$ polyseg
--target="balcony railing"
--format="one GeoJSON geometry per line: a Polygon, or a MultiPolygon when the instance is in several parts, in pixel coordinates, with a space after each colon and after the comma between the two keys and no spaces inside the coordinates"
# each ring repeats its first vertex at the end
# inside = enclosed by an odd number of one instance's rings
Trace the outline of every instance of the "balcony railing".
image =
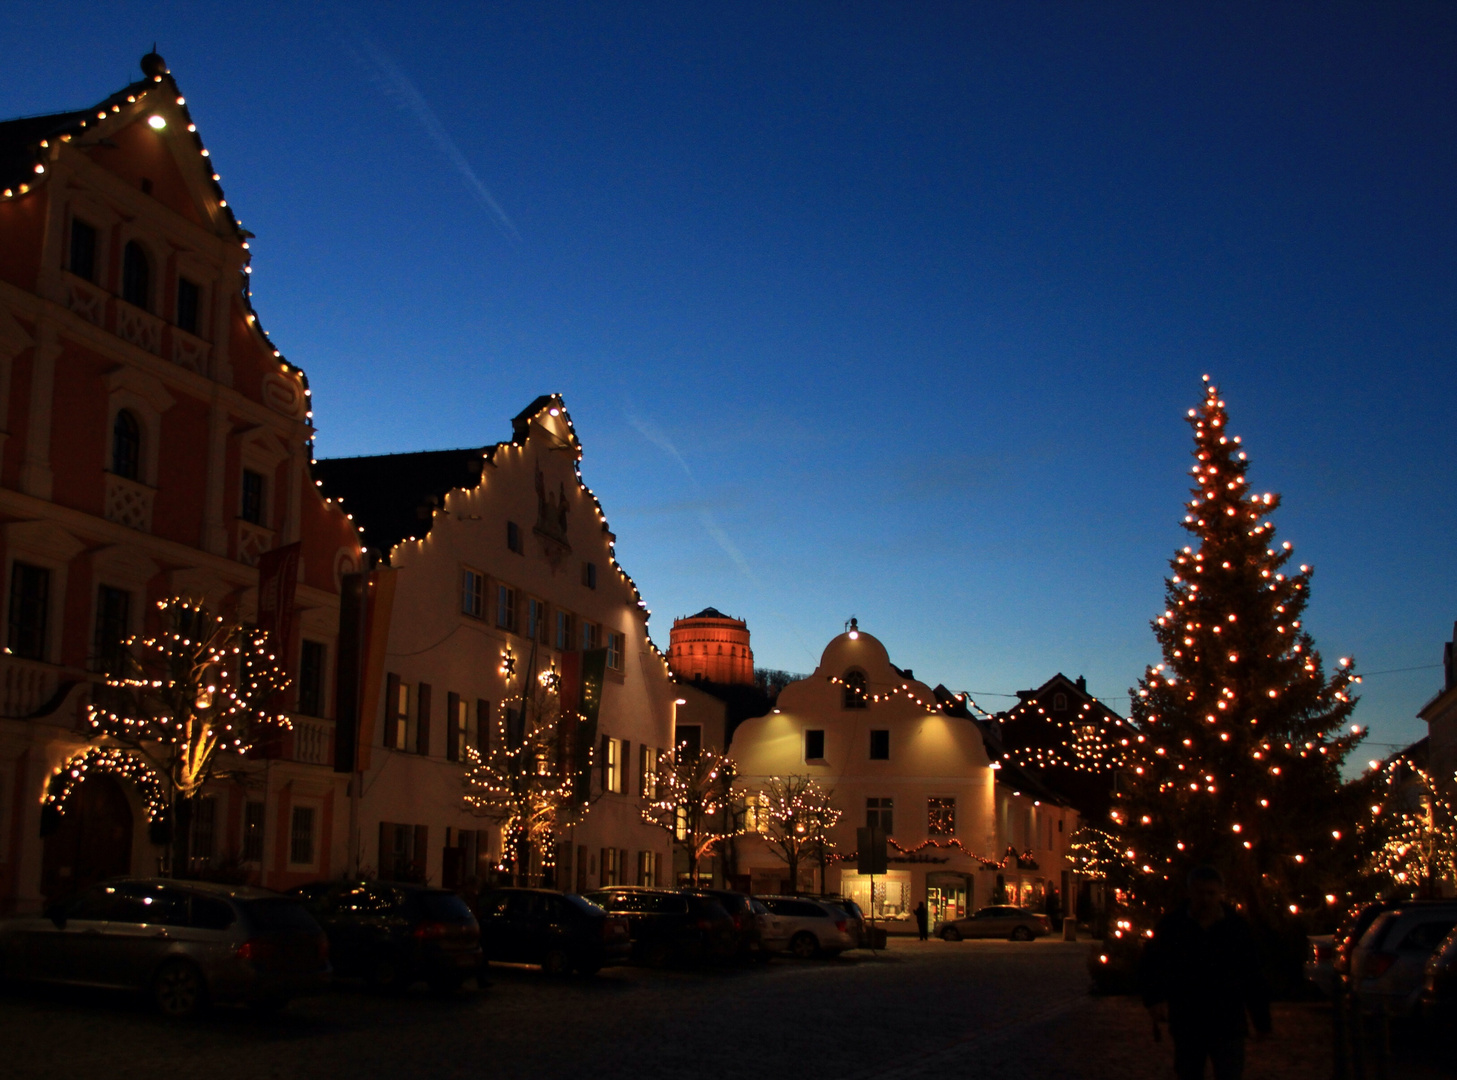
{"type": "Polygon", "coordinates": [[[66,699],[66,692],[78,683],[94,681],[98,677],[91,673],[0,653],[0,717],[19,718],[47,715],[46,707],[59,707],[66,699]]]}
{"type": "Polygon", "coordinates": [[[297,762],[320,765],[331,763],[330,744],[331,723],[323,720],[295,715],[293,719],[292,738],[292,759],[297,762]]]}

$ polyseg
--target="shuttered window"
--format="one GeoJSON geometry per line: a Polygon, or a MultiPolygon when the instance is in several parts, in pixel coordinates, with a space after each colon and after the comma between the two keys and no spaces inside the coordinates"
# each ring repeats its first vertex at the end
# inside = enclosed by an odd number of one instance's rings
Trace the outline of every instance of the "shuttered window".
{"type": "Polygon", "coordinates": [[[415,750],[420,755],[428,755],[430,751],[431,708],[432,692],[431,685],[421,682],[418,687],[417,708],[416,743],[415,750]]]}
{"type": "Polygon", "coordinates": [[[489,753],[492,722],[492,709],[490,701],[483,699],[478,699],[476,705],[476,737],[475,748],[483,758],[489,753]]]}

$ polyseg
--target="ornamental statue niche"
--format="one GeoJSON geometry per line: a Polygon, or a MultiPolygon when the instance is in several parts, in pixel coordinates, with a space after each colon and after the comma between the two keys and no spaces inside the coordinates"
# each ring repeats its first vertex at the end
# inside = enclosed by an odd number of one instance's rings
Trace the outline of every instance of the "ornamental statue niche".
{"type": "Polygon", "coordinates": [[[538,517],[533,530],[541,545],[543,552],[554,572],[559,569],[562,562],[571,551],[567,536],[569,510],[565,482],[559,482],[558,492],[553,493],[548,490],[543,471],[537,466],[535,480],[538,501],[538,517]]]}

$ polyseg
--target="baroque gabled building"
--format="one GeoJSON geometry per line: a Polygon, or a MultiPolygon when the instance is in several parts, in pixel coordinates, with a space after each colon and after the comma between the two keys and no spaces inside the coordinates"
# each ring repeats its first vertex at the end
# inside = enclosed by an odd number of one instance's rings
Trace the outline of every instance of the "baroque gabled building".
{"type": "Polygon", "coordinates": [[[474,757],[488,759],[539,723],[559,724],[549,749],[531,767],[571,785],[575,793],[547,831],[551,842],[514,869],[531,880],[579,890],[608,884],[662,884],[670,878],[669,836],[641,820],[641,800],[670,744],[677,696],[665,658],[647,634],[648,613],[639,591],[616,560],[615,541],[600,504],[578,471],[582,448],[560,396],[541,396],[513,419],[511,439],[481,448],[320,460],[315,469],[321,483],[362,528],[365,541],[394,574],[392,615],[383,663],[383,693],[364,721],[360,744],[367,748],[359,812],[359,860],[384,876],[421,878],[453,886],[510,872],[502,815],[489,803],[467,806],[465,781],[474,757]],[[585,709],[586,685],[601,686],[593,709],[585,709]],[[583,676],[597,656],[600,682],[583,676]]]}
{"type": "Polygon", "coordinates": [[[156,600],[191,595],[250,620],[256,616],[259,556],[272,548],[301,543],[297,590],[301,637],[284,660],[296,682],[288,701],[296,722],[269,762],[238,763],[234,778],[208,789],[193,823],[193,854],[204,864],[228,863],[231,872],[281,886],[336,870],[330,820],[344,788],[329,769],[331,726],[327,688],[341,576],[359,564],[359,541],[345,515],[320,497],[309,477],[313,429],[308,380],[269,340],[248,297],[249,239],[226,200],[209,152],[163,59],[151,53],[143,59],[143,77],[87,109],[0,122],[0,586],[7,623],[0,665],[0,910],[23,910],[110,873],[156,873],[165,850],[144,776],[88,769],[42,837],[42,805],[52,781],[97,745],[86,721],[86,704],[105,655],[127,636],[151,628],[156,600]]]}

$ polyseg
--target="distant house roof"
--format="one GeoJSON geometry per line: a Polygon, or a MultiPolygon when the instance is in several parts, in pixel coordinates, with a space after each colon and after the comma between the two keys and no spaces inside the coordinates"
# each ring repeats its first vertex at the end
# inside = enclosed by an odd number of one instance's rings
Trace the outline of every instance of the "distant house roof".
{"type": "Polygon", "coordinates": [[[361,532],[364,544],[381,558],[387,558],[392,547],[410,537],[423,538],[430,530],[435,509],[443,507],[445,493],[458,488],[472,489],[479,485],[484,462],[493,456],[494,447],[429,451],[316,460],[312,471],[326,497],[337,500],[361,532]]]}

